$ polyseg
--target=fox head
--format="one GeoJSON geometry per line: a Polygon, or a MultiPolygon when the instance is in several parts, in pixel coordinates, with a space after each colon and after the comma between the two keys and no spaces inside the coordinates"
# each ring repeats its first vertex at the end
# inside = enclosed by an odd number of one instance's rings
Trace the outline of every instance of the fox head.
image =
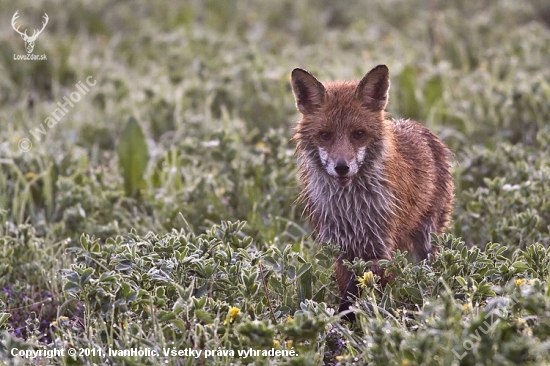
{"type": "Polygon", "coordinates": [[[381,159],[384,149],[384,140],[387,135],[386,115],[384,111],[388,101],[389,79],[389,69],[384,65],[379,65],[366,74],[359,82],[332,82],[324,85],[307,71],[297,68],[292,71],[291,83],[297,107],[302,116],[296,130],[297,149],[315,163],[319,164],[329,176],[343,186],[348,186],[367,160],[373,162],[381,159]]]}

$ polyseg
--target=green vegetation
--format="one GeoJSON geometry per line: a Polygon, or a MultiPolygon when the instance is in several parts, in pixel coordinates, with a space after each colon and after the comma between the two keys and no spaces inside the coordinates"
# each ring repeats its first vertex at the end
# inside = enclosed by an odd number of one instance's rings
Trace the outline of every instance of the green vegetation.
{"type": "Polygon", "coordinates": [[[0,51],[0,358],[5,364],[120,365],[336,365],[367,364],[378,365],[538,365],[550,363],[550,19],[548,1],[359,1],[334,2],[329,0],[133,2],[39,0],[31,4],[0,0],[3,11],[0,51]],[[446,141],[455,154],[456,209],[447,235],[432,238],[441,251],[425,262],[411,265],[403,252],[383,265],[396,274],[395,281],[382,290],[365,272],[365,262],[352,265],[367,287],[356,305],[358,321],[352,326],[334,314],[339,302],[332,268],[337,249],[333,245],[314,243],[302,204],[295,202],[299,192],[292,134],[297,115],[288,79],[293,67],[307,68],[322,80],[359,78],[380,62],[389,65],[392,83],[389,110],[393,116],[420,119],[446,141]],[[21,30],[39,28],[44,11],[51,20],[35,42],[34,55],[47,54],[47,61],[14,60],[14,55],[25,54],[23,39],[8,25],[15,10],[19,10],[21,30]],[[63,349],[88,348],[82,355],[30,360],[12,356],[13,350],[63,349]],[[138,355],[100,354],[133,348],[158,352],[138,355]],[[272,357],[251,353],[250,349],[280,352],[272,357]],[[79,102],[64,104],[73,92],[80,95],[79,102]],[[65,104],[66,112],[55,122],[56,109],[65,104]],[[202,350],[201,357],[173,354],[202,350]],[[84,93],[75,85],[80,82],[90,90],[84,93]]]}

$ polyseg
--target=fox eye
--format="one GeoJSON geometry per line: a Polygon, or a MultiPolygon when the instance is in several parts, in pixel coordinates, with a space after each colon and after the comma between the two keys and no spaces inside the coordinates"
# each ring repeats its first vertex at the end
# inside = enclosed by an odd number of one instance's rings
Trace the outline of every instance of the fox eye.
{"type": "Polygon", "coordinates": [[[362,139],[365,135],[365,132],[362,130],[357,130],[352,133],[353,138],[358,140],[362,139]]]}
{"type": "Polygon", "coordinates": [[[331,133],[327,132],[321,132],[320,135],[321,139],[323,139],[325,141],[329,141],[331,139],[332,135],[331,133]]]}

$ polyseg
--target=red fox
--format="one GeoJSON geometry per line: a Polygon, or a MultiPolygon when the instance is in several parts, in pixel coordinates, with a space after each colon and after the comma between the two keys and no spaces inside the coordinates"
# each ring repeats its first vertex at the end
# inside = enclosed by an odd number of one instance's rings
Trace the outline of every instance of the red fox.
{"type": "Polygon", "coordinates": [[[393,250],[410,251],[420,261],[435,251],[430,242],[430,233],[441,234],[449,224],[453,203],[454,187],[450,171],[449,159],[451,152],[440,139],[419,123],[407,120],[392,120],[385,111],[390,83],[388,67],[379,64],[359,81],[331,82],[324,85],[304,69],[295,68],[291,75],[291,85],[301,117],[294,136],[303,186],[301,195],[320,242],[332,241],[340,247],[342,252],[335,264],[336,279],[341,297],[340,311],[348,310],[354,295],[358,295],[357,280],[343,263],[344,259],[350,261],[357,257],[373,263],[371,270],[380,277],[383,284],[389,280],[379,269],[378,260],[389,259],[393,250]]]}

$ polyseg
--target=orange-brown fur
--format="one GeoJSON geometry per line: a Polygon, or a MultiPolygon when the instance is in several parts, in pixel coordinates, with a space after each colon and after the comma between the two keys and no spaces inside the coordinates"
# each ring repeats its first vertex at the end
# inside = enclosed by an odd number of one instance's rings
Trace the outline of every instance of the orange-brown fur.
{"type": "Polygon", "coordinates": [[[296,129],[297,152],[300,158],[301,177],[304,184],[302,195],[320,241],[332,240],[341,247],[343,254],[337,259],[335,273],[343,303],[341,310],[347,309],[351,295],[357,294],[356,280],[342,262],[357,257],[374,263],[371,269],[386,281],[377,264],[379,259],[389,259],[392,250],[411,251],[420,261],[435,250],[430,243],[430,231],[440,235],[448,225],[453,203],[453,185],[448,162],[450,151],[438,138],[422,125],[408,120],[391,120],[384,110],[388,99],[389,73],[385,65],[380,65],[367,74],[361,81],[321,83],[305,70],[297,69],[292,72],[292,85],[298,108],[302,115],[296,129]]]}

